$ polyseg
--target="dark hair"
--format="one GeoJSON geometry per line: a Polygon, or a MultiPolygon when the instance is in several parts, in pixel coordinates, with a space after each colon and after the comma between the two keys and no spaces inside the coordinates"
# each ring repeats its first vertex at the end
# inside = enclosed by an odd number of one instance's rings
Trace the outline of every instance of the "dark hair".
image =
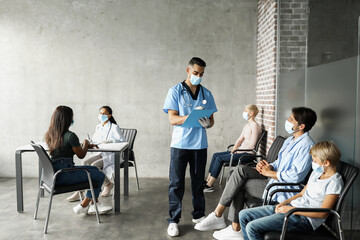
{"type": "Polygon", "coordinates": [[[315,125],[317,118],[316,112],[311,109],[306,107],[294,107],[296,108],[292,108],[292,112],[295,119],[298,123],[299,124],[303,124],[305,125],[304,132],[306,132],[310,131],[313,126],[315,125]]]}
{"type": "Polygon", "coordinates": [[[53,113],[51,119],[50,125],[48,130],[45,135],[45,140],[49,148],[50,154],[51,155],[54,149],[55,149],[59,148],[62,144],[63,140],[63,136],[68,130],[73,120],[73,111],[70,107],[64,106],[58,106],[53,113]]]}
{"type": "MultiPolygon", "coordinates": [[[[108,106],[103,106],[98,110],[101,110],[103,108],[107,110],[109,114],[113,115],[112,114],[112,109],[108,106]]],[[[116,124],[117,124],[113,116],[112,115],[109,119],[110,122],[116,124]]]]}
{"type": "Polygon", "coordinates": [[[202,67],[206,67],[206,65],[205,60],[204,62],[201,58],[195,57],[194,57],[189,61],[189,65],[194,66],[194,64],[198,65],[202,67]]]}

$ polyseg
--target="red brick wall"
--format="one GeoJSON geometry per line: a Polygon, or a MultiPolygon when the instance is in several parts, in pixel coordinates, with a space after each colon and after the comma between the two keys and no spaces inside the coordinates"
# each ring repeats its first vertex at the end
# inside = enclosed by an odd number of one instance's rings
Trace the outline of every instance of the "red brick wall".
{"type": "MultiPolygon", "coordinates": [[[[275,137],[275,116],[276,108],[275,110],[276,102],[276,63],[277,55],[276,57],[277,37],[277,0],[258,0],[258,10],[257,33],[257,59],[256,63],[257,71],[256,99],[259,112],[257,119],[260,124],[268,131],[266,149],[271,145],[275,137]]],[[[263,145],[262,151],[265,150],[263,145]]]]}

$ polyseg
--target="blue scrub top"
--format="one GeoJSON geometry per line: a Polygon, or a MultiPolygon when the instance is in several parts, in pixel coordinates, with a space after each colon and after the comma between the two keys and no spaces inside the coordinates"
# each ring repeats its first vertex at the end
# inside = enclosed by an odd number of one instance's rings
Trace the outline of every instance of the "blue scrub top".
{"type": "MultiPolygon", "coordinates": [[[[168,113],[168,110],[174,110],[179,112],[178,116],[185,116],[190,114],[192,110],[201,105],[205,109],[215,109],[215,113],[217,110],[213,96],[209,90],[202,86],[199,92],[196,100],[193,100],[190,94],[182,84],[180,83],[169,89],[167,96],[164,103],[163,109],[165,113],[168,113]],[[202,103],[204,99],[208,102],[205,104],[202,103]],[[203,97],[202,90],[204,94],[204,98],[203,97]]],[[[171,147],[182,149],[196,150],[208,148],[206,129],[202,127],[183,127],[180,125],[175,125],[173,131],[172,138],[171,147]]]]}

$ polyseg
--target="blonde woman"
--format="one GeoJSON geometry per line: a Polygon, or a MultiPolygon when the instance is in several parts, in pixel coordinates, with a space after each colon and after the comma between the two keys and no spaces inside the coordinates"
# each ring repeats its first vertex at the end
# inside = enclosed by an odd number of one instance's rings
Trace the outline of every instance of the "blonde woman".
{"type": "Polygon", "coordinates": [[[231,154],[233,154],[233,163],[237,163],[240,157],[246,155],[253,154],[253,152],[248,152],[234,153],[235,150],[240,149],[254,149],[255,146],[262,132],[261,127],[256,121],[255,118],[259,111],[256,105],[247,105],[244,110],[243,115],[244,120],[248,122],[244,127],[240,136],[235,143],[231,151],[221,152],[215,153],[212,158],[211,164],[209,168],[209,174],[206,181],[207,182],[204,188],[204,192],[214,192],[213,184],[220,172],[222,168],[223,163],[230,162],[231,154]]]}

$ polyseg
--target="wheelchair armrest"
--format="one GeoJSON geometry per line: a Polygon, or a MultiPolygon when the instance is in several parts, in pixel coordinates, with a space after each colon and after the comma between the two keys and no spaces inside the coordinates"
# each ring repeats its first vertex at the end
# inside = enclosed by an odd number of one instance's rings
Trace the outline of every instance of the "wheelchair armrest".
{"type": "MultiPolygon", "coordinates": [[[[277,183],[273,183],[267,186],[266,187],[264,191],[265,191],[264,205],[268,203],[268,196],[271,201],[273,195],[278,192],[298,192],[296,191],[291,191],[294,190],[298,190],[296,189],[277,189],[271,192],[269,197],[269,191],[272,187],[277,186],[298,186],[303,188],[305,186],[302,182],[298,183],[291,183],[283,182],[279,182],[277,183]]],[[[300,189],[299,193],[301,191],[300,189]]]]}
{"type": "Polygon", "coordinates": [[[279,182],[278,182],[277,183],[273,183],[269,185],[264,189],[267,191],[269,191],[272,187],[277,186],[299,186],[303,187],[305,186],[302,182],[296,183],[279,182]]]}
{"type": "Polygon", "coordinates": [[[228,149],[234,146],[234,144],[232,144],[228,146],[227,148],[228,152],[230,150],[228,149]]]}
{"type": "Polygon", "coordinates": [[[232,152],[234,153],[238,152],[242,152],[247,151],[245,152],[250,151],[251,151],[255,153],[257,152],[253,149],[237,149],[232,152]]]}
{"type": "MultiPolygon", "coordinates": [[[[280,238],[280,240],[284,240],[285,238],[286,231],[288,222],[290,216],[296,212],[327,212],[336,216],[338,224],[340,234],[342,235],[342,233],[340,222],[341,217],[340,216],[337,212],[332,209],[326,208],[296,208],[289,210],[285,215],[283,226],[280,238]]],[[[340,236],[340,239],[344,239],[342,238],[344,237],[340,236]]]]}
{"type": "Polygon", "coordinates": [[[268,193],[267,191],[265,198],[266,197],[263,204],[264,205],[270,204],[269,203],[274,195],[279,192],[294,192],[298,193],[302,191],[302,189],[276,189],[269,194],[268,193]]]}

